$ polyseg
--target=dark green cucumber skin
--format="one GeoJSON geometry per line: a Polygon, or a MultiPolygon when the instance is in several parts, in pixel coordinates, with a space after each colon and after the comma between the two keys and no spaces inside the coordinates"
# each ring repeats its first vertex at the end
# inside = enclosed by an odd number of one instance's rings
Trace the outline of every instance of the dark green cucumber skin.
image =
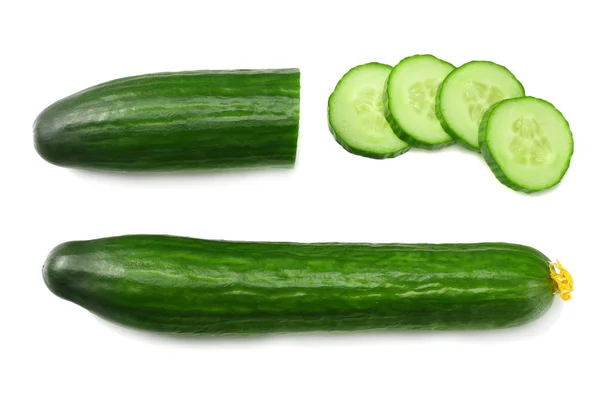
{"type": "Polygon", "coordinates": [[[273,70],[210,70],[151,74],[124,78],[104,83],[76,93],[49,106],[37,118],[34,124],[34,144],[39,155],[50,163],[65,167],[102,170],[133,171],[222,170],[238,168],[291,167],[295,163],[299,124],[300,73],[298,69],[277,69],[273,70]]]}
{"type": "MultiPolygon", "coordinates": [[[[446,77],[444,81],[439,86],[436,98],[436,115],[446,133],[454,139],[454,141],[458,143],[467,149],[471,150],[475,152],[480,153],[481,149],[472,145],[464,139],[455,131],[452,128],[446,121],[441,110],[441,105],[440,99],[444,84],[449,77],[459,69],[457,68],[449,73],[446,77]]],[[[514,78],[518,82],[522,89],[523,93],[525,93],[524,87],[520,81],[505,67],[501,65],[488,61],[483,61],[475,60],[463,64],[460,68],[468,65],[474,63],[479,63],[484,62],[495,65],[508,71],[514,78]]]]}
{"type": "MultiPolygon", "coordinates": [[[[400,121],[392,114],[388,105],[389,103],[388,91],[389,85],[388,86],[389,78],[385,85],[385,89],[383,99],[384,103],[385,117],[395,134],[403,141],[407,143],[411,147],[427,150],[432,150],[441,149],[452,145],[456,142],[452,140],[441,143],[429,143],[418,140],[409,134],[407,132],[402,126],[400,121]]],[[[434,58],[439,61],[449,65],[453,68],[455,68],[453,65],[432,55],[426,55],[434,58]]],[[[419,57],[423,55],[417,55],[408,57],[401,60],[399,64],[408,60],[414,57],[419,57]]]]}
{"type": "Polygon", "coordinates": [[[432,330],[493,329],[520,325],[538,318],[549,308],[553,300],[554,287],[549,274],[549,260],[540,252],[530,247],[503,243],[451,244],[280,243],[215,241],[162,235],[130,235],[83,241],[67,242],[55,248],[49,255],[43,267],[43,276],[47,286],[57,296],[73,302],[106,319],[125,326],[167,334],[232,335],[265,334],[279,332],[397,330],[415,329],[432,330]]]}
{"type": "Polygon", "coordinates": [[[405,153],[411,149],[410,145],[398,151],[386,153],[374,152],[357,148],[347,143],[340,135],[330,121],[331,105],[336,90],[344,79],[344,77],[357,68],[360,68],[371,65],[382,65],[391,68],[389,65],[376,62],[370,62],[370,63],[359,65],[347,71],[339,81],[328,99],[328,127],[336,142],[340,145],[347,151],[352,154],[368,158],[377,159],[383,159],[394,158],[405,153]]]}
{"type": "MultiPolygon", "coordinates": [[[[562,113],[546,100],[541,99],[530,96],[526,96],[521,98],[516,98],[506,99],[499,102],[490,107],[483,115],[479,128],[479,141],[482,156],[499,182],[508,187],[516,191],[527,193],[534,193],[549,189],[557,185],[561,182],[569,167],[574,150],[572,150],[568,157],[568,161],[558,180],[552,184],[542,187],[534,189],[523,186],[513,181],[506,176],[504,172],[495,160],[487,142],[488,121],[498,107],[502,104],[517,101],[524,99],[531,98],[544,102],[553,107],[562,117],[562,113]]],[[[573,141],[572,134],[568,123],[563,115],[563,118],[573,141]]]]}

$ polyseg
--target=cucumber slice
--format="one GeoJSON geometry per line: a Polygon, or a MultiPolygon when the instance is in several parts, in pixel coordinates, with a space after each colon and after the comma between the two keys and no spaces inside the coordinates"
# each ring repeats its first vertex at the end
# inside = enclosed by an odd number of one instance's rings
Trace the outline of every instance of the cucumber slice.
{"type": "Polygon", "coordinates": [[[392,70],[389,76],[384,94],[384,102],[386,114],[386,118],[393,130],[402,140],[415,147],[429,149],[442,148],[455,142],[443,129],[435,114],[435,103],[439,86],[444,79],[455,67],[451,64],[437,58],[432,55],[416,55],[402,59],[392,70]]]}
{"type": "Polygon", "coordinates": [[[512,189],[529,193],[547,189],[556,185],[561,181],[569,166],[573,151],[573,137],[568,123],[560,112],[547,101],[532,97],[522,97],[502,101],[494,105],[485,113],[481,123],[479,137],[482,155],[499,181],[512,189]]]}
{"type": "Polygon", "coordinates": [[[436,114],[445,131],[457,141],[469,149],[479,151],[478,131],[482,115],[492,105],[506,98],[524,97],[525,93],[522,85],[509,70],[502,66],[488,61],[472,61],[461,66],[452,71],[441,84],[438,93],[436,104],[436,114]]]}
{"type": "Polygon", "coordinates": [[[409,150],[409,145],[398,138],[394,133],[384,116],[383,93],[386,81],[392,68],[391,66],[373,62],[355,67],[348,71],[339,81],[328,102],[328,111],[329,127],[337,142],[348,151],[354,154],[377,159],[389,158],[397,156],[409,150]]]}

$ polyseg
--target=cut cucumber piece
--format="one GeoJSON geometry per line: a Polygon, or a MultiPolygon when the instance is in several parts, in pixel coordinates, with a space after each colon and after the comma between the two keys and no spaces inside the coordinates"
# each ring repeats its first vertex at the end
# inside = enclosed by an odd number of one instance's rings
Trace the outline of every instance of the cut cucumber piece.
{"type": "Polygon", "coordinates": [[[451,144],[455,141],[443,129],[435,114],[435,103],[439,86],[444,79],[456,67],[431,55],[416,55],[402,59],[392,70],[387,82],[384,94],[385,116],[392,129],[402,140],[415,147],[429,149],[440,148],[451,144]]]}
{"type": "Polygon", "coordinates": [[[409,150],[409,145],[396,136],[384,116],[383,93],[386,81],[392,68],[391,66],[373,62],[355,67],[348,71],[339,81],[328,102],[328,117],[330,130],[339,144],[351,153],[377,159],[389,158],[397,156],[409,150]]]}
{"type": "Polygon", "coordinates": [[[459,143],[472,150],[479,151],[478,131],[482,115],[491,105],[508,98],[523,97],[525,93],[522,85],[509,70],[502,66],[488,61],[472,61],[450,72],[439,88],[436,104],[436,114],[445,131],[459,143]]]}
{"type": "Polygon", "coordinates": [[[573,151],[573,137],[568,123],[560,112],[547,101],[532,97],[522,97],[502,101],[494,105],[485,113],[480,126],[479,138],[482,155],[499,181],[512,189],[529,193],[547,189],[556,185],[561,181],[569,166],[573,151]]]}
{"type": "Polygon", "coordinates": [[[38,154],[48,162],[61,167],[122,172],[211,171],[281,167],[293,167],[296,159],[299,123],[300,95],[300,70],[293,69],[273,69],[203,70],[155,73],[126,77],[102,83],[78,92],[54,103],[40,113],[34,123],[33,143],[38,154]]]}

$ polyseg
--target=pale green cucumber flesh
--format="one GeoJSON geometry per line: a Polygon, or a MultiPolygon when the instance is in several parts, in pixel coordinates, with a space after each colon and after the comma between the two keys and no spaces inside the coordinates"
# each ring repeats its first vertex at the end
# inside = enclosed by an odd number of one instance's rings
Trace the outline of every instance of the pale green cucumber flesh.
{"type": "Polygon", "coordinates": [[[378,63],[368,63],[353,68],[344,75],[329,98],[328,105],[328,117],[330,130],[339,144],[351,153],[372,158],[388,158],[397,156],[408,150],[409,146],[395,135],[384,116],[383,93],[386,81],[392,68],[391,66],[378,63]]]}
{"type": "Polygon", "coordinates": [[[551,104],[541,99],[530,97],[523,97],[501,101],[491,107],[482,119],[479,137],[482,153],[486,161],[500,182],[516,190],[527,192],[535,192],[555,186],[561,181],[569,166],[574,146],[572,134],[568,123],[560,112],[551,104]]]}
{"type": "Polygon", "coordinates": [[[392,70],[386,84],[384,99],[386,118],[394,131],[400,138],[413,146],[430,149],[442,147],[454,143],[453,139],[445,131],[436,117],[435,110],[435,102],[439,86],[444,79],[455,67],[451,64],[430,55],[415,55],[401,60],[392,70]]]}
{"type": "Polygon", "coordinates": [[[458,142],[470,149],[479,151],[479,127],[481,118],[490,106],[502,100],[510,98],[523,97],[525,94],[523,86],[509,70],[502,66],[488,61],[472,61],[450,72],[440,86],[436,103],[436,114],[446,132],[458,142]]]}

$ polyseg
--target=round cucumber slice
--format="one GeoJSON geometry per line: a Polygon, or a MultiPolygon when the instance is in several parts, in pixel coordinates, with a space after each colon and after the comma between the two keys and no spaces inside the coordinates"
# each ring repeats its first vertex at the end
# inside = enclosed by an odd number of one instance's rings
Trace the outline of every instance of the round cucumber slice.
{"type": "Polygon", "coordinates": [[[391,66],[378,63],[368,63],[353,68],[344,75],[329,98],[328,105],[328,117],[330,130],[338,143],[351,153],[367,157],[379,159],[395,157],[409,150],[409,145],[396,136],[384,116],[383,93],[386,81],[392,68],[391,66]]]}
{"type": "Polygon", "coordinates": [[[544,100],[532,97],[522,97],[502,101],[492,106],[485,114],[481,121],[479,138],[482,155],[499,181],[512,189],[529,193],[547,189],[556,185],[561,181],[569,166],[574,146],[572,134],[568,123],[560,112],[551,104],[544,100]]]}
{"type": "Polygon", "coordinates": [[[455,142],[444,130],[436,117],[435,110],[436,97],[439,86],[447,75],[456,68],[451,64],[437,58],[432,55],[416,55],[402,59],[392,70],[388,78],[384,94],[384,102],[386,114],[386,118],[393,130],[402,140],[415,147],[429,149],[442,148],[455,142]]]}
{"type": "Polygon", "coordinates": [[[436,114],[445,131],[457,141],[467,148],[479,152],[478,130],[482,116],[488,108],[499,101],[510,98],[523,97],[525,93],[522,85],[509,70],[502,66],[488,61],[472,61],[461,66],[450,72],[440,86],[436,103],[436,114]]]}

